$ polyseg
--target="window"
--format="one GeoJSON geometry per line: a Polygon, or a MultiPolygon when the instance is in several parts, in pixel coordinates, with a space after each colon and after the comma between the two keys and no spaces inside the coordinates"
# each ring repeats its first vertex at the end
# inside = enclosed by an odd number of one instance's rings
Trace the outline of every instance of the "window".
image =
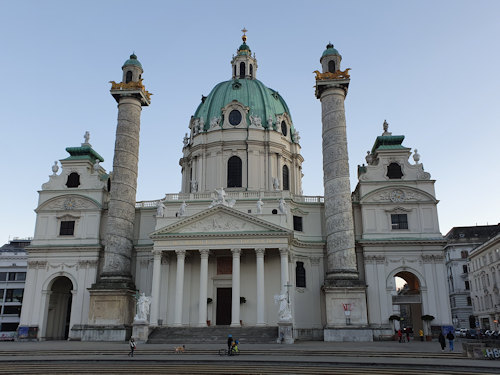
{"type": "Polygon", "coordinates": [[[282,121],[281,124],[281,129],[283,136],[287,137],[287,126],[285,121],[282,121]]]}
{"type": "Polygon", "coordinates": [[[472,301],[471,297],[467,297],[467,304],[468,306],[472,306],[472,301]]]}
{"type": "Polygon", "coordinates": [[[4,289],[0,289],[0,303],[3,302],[4,296],[4,289]]]}
{"type": "Polygon", "coordinates": [[[397,163],[390,163],[387,168],[387,177],[390,179],[401,179],[403,175],[401,168],[401,166],[397,163]]]}
{"type": "Polygon", "coordinates": [[[5,302],[18,302],[22,303],[24,289],[7,289],[6,291],[5,302]]]}
{"type": "Polygon", "coordinates": [[[465,288],[466,290],[470,290],[470,282],[469,281],[465,281],[465,288]]]}
{"type": "Polygon", "coordinates": [[[296,287],[300,287],[305,288],[306,286],[306,273],[303,262],[296,262],[296,287]]]}
{"type": "Polygon", "coordinates": [[[7,272],[0,272],[0,281],[5,281],[7,277],[7,272]]]}
{"type": "Polygon", "coordinates": [[[228,161],[227,184],[227,188],[236,187],[242,187],[242,162],[240,158],[236,156],[232,156],[228,161]]]}
{"type": "Polygon", "coordinates": [[[78,173],[74,172],[73,172],[69,174],[66,185],[69,188],[75,188],[79,186],[80,184],[80,177],[78,173]]]}
{"type": "Polygon", "coordinates": [[[124,83],[130,83],[128,82],[132,81],[132,71],[127,71],[126,74],[126,82],[124,83]]]}
{"type": "Polygon", "coordinates": [[[232,274],[232,257],[217,257],[217,275],[232,274]]]}
{"type": "Polygon", "coordinates": [[[232,110],[229,114],[229,123],[234,126],[236,126],[240,124],[242,119],[242,116],[240,111],[236,110],[232,110]]]}
{"type": "Polygon", "coordinates": [[[251,64],[249,65],[250,73],[250,77],[253,78],[253,65],[251,64]]]}
{"type": "Polygon", "coordinates": [[[245,78],[245,64],[246,63],[242,62],[240,64],[240,77],[241,79],[245,78]]]}
{"type": "Polygon", "coordinates": [[[11,281],[24,281],[26,278],[26,273],[24,272],[10,272],[8,276],[8,280],[11,281]]]}
{"type": "Polygon", "coordinates": [[[234,65],[233,68],[233,75],[236,79],[236,65],[234,65]]]}
{"type": "Polygon", "coordinates": [[[467,265],[463,265],[462,268],[463,266],[463,273],[468,273],[468,269],[467,265]]]}
{"type": "Polygon", "coordinates": [[[332,73],[334,73],[336,71],[335,66],[335,62],[332,60],[331,59],[328,63],[328,71],[332,73]]]}
{"type": "Polygon", "coordinates": [[[4,306],[3,314],[5,315],[10,314],[15,315],[13,314],[20,316],[21,310],[21,306],[4,306]]]}
{"type": "Polygon", "coordinates": [[[60,235],[73,235],[74,233],[74,231],[75,221],[61,221],[60,230],[59,236],[60,235]]]}
{"type": "Polygon", "coordinates": [[[284,164],[282,172],[283,190],[289,190],[289,170],[287,166],[285,165],[284,164]]]}
{"type": "Polygon", "coordinates": [[[302,218],[302,217],[293,215],[293,222],[294,230],[297,231],[303,231],[302,218]]]}
{"type": "Polygon", "coordinates": [[[17,331],[17,330],[19,323],[2,323],[1,326],[0,331],[5,332],[13,332],[17,331]]]}
{"type": "Polygon", "coordinates": [[[393,230],[408,229],[408,227],[407,214],[391,214],[391,218],[392,228],[393,230]]]}
{"type": "Polygon", "coordinates": [[[468,256],[468,252],[467,250],[463,250],[462,252],[461,250],[461,257],[462,259],[466,259],[468,256]]]}

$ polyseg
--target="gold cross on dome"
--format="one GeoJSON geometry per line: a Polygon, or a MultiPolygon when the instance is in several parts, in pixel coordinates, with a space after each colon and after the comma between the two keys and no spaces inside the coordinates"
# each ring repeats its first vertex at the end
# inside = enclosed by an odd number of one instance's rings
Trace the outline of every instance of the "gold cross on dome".
{"type": "Polygon", "coordinates": [[[245,34],[248,30],[244,27],[241,31],[245,34]]]}

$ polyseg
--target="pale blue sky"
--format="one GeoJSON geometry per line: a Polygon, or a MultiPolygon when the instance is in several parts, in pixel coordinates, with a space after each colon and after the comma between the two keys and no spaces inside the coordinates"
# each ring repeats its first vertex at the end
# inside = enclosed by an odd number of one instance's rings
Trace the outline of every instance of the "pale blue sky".
{"type": "Polygon", "coordinates": [[[48,179],[53,161],[67,157],[65,147],[81,145],[86,129],[91,133],[90,143],[104,158],[103,167],[109,171],[112,165],[117,110],[108,81],[121,79],[121,65],[134,50],[144,68],[144,84],[153,95],[151,107],[143,109],[137,200],[152,200],[180,190],[180,158],[184,133],[202,95],[207,95],[218,82],[231,79],[230,59],[241,42],[241,28],[248,28],[248,43],[258,60],[258,79],[281,94],[288,103],[296,129],[300,131],[304,174],[303,185],[305,195],[323,195],[320,103],[314,96],[314,73],[326,44],[331,41],[343,56],[342,67],[352,69],[346,110],[352,190],[356,183],[356,165],[365,162],[364,157],[382,131],[382,123],[386,118],[393,134],[405,134],[404,146],[418,149],[426,171],[435,179],[441,232],[445,234],[452,226],[496,224],[500,221],[500,175],[498,165],[500,137],[499,69],[500,1],[196,1],[0,1],[0,18],[2,87],[0,94],[1,149],[6,151],[7,161],[0,187],[3,200],[0,218],[0,246],[13,236],[32,237],[39,189],[48,179]]]}

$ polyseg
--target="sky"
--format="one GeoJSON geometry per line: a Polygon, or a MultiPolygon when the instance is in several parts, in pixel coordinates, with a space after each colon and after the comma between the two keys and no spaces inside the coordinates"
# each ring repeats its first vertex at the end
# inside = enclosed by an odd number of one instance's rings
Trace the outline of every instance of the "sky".
{"type": "Polygon", "coordinates": [[[182,153],[182,139],[202,95],[207,95],[216,84],[231,78],[231,59],[241,42],[241,29],[247,28],[247,42],[258,59],[257,78],[267,86],[278,91],[289,106],[294,125],[301,135],[304,195],[324,195],[321,147],[321,107],[314,94],[314,71],[320,68],[319,58],[330,41],[342,55],[342,69],[350,68],[351,82],[345,104],[352,191],[357,183],[357,165],[365,162],[364,157],[382,131],[382,122],[386,120],[393,135],[405,135],[404,146],[418,150],[425,169],[435,181],[440,228],[444,235],[454,226],[500,224],[500,172],[498,166],[500,131],[499,73],[500,1],[296,1],[134,1],[122,0],[92,1],[0,1],[0,19],[2,88],[0,92],[0,146],[9,165],[0,178],[0,192],[3,199],[0,215],[0,245],[15,237],[33,237],[39,190],[50,174],[53,162],[68,157],[65,148],[82,144],[85,131],[89,131],[91,145],[105,160],[101,165],[108,171],[112,169],[117,112],[116,103],[109,93],[111,80],[121,81],[121,65],[134,51],[143,66],[145,87],[153,93],[151,106],[142,109],[137,200],[155,200],[180,191],[181,171],[178,163],[182,153]]]}

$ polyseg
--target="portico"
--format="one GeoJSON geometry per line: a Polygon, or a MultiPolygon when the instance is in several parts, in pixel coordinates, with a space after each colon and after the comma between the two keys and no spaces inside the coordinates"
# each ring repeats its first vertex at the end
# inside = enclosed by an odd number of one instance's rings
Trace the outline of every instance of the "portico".
{"type": "Polygon", "coordinates": [[[273,296],[281,291],[290,279],[289,246],[294,233],[281,227],[261,220],[228,207],[220,205],[212,208],[156,231],[151,236],[154,242],[153,253],[152,300],[150,320],[151,325],[156,326],[159,319],[172,326],[194,326],[205,327],[214,317],[217,324],[239,327],[243,320],[245,325],[262,326],[276,323],[278,316],[278,308],[273,302],[273,296]],[[172,298],[173,306],[167,306],[166,294],[176,297],[172,298]],[[226,295],[230,287],[230,298],[224,296],[217,289],[225,289],[226,295]],[[167,311],[167,316],[160,316],[160,310],[167,311]],[[169,271],[162,267],[162,258],[169,271]],[[227,322],[221,317],[227,314],[227,322]]]}

